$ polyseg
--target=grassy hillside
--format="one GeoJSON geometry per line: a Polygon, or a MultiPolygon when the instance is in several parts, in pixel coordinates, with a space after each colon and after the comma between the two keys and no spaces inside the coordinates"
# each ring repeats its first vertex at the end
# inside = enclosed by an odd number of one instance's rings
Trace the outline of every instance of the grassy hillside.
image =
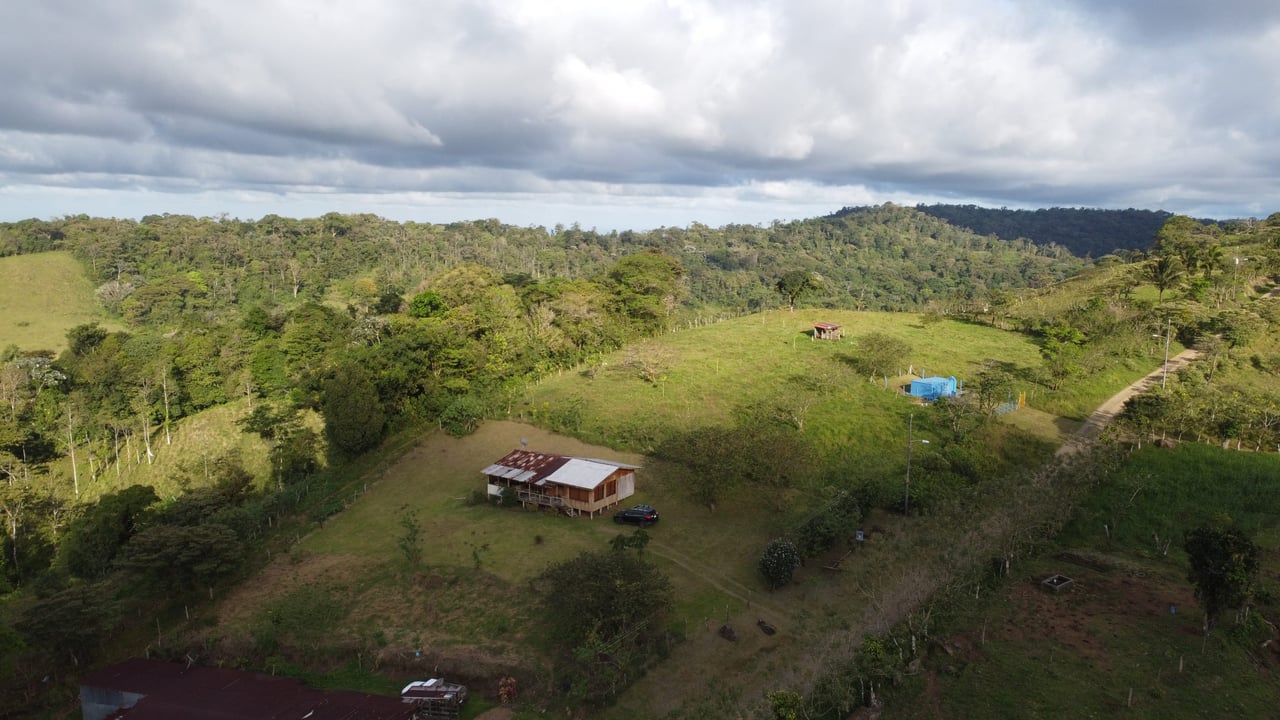
{"type": "MultiPolygon", "coordinates": [[[[141,441],[135,438],[120,451],[125,460],[120,465],[94,466],[95,474],[90,477],[87,456],[80,457],[79,465],[82,501],[91,501],[108,492],[115,492],[135,484],[151,485],[163,499],[180,495],[186,488],[203,486],[211,467],[223,459],[235,458],[263,484],[269,476],[266,444],[255,435],[242,432],[236,421],[248,413],[247,405],[242,399],[228,404],[207,409],[174,423],[171,432],[171,441],[167,441],[162,427],[153,428],[152,446],[153,458],[148,462],[141,441]]],[[[51,466],[50,481],[60,484],[60,494],[66,495],[71,485],[70,461],[64,458],[51,466]]],[[[318,429],[321,422],[312,414],[307,422],[318,429]]],[[[96,451],[108,457],[109,448],[101,447],[96,451]]]]}
{"type": "MultiPolygon", "coordinates": [[[[864,523],[872,540],[835,573],[823,567],[848,552],[843,543],[800,570],[793,584],[772,593],[764,589],[755,563],[768,540],[786,534],[800,509],[851,478],[877,478],[901,492],[908,415],[915,415],[917,438],[935,441],[917,449],[914,482],[926,482],[945,444],[928,412],[894,390],[907,377],[871,380],[852,365],[859,337],[875,331],[901,338],[912,347],[901,368],[966,378],[987,358],[1028,369],[1039,362],[1038,349],[1026,337],[989,327],[911,315],[806,310],[761,314],[652,338],[581,369],[549,378],[510,403],[511,415],[582,437],[580,441],[524,423],[490,422],[465,439],[433,434],[403,458],[380,468],[340,504],[346,508],[271,560],[259,578],[236,589],[220,605],[201,642],[218,645],[229,659],[263,658],[284,668],[351,663],[396,678],[412,677],[428,667],[471,678],[482,689],[506,672],[544,693],[554,682],[529,580],[550,564],[604,546],[621,530],[606,519],[576,519],[468,502],[482,487],[479,469],[524,441],[533,449],[621,459],[643,465],[635,501],[656,504],[664,515],[645,554],[672,578],[678,602],[668,631],[683,639],[669,657],[628,690],[604,716],[709,717],[763,708],[763,689],[807,688],[826,666],[871,633],[885,632],[957,572],[981,560],[989,545],[973,522],[980,498],[1001,496],[1014,486],[971,485],[975,504],[909,518],[875,509],[864,523]],[[807,484],[782,491],[742,484],[711,509],[691,498],[686,469],[646,455],[672,435],[709,425],[731,425],[746,407],[786,413],[815,450],[824,471],[807,484]],[[399,545],[410,512],[422,526],[424,565],[414,572],[406,566],[399,545]],[[812,341],[807,334],[815,320],[842,323],[848,335],[841,342],[812,341]],[[738,628],[738,641],[729,644],[716,633],[723,623],[738,628]],[[766,619],[780,630],[770,637],[755,631],[755,620],[766,619]]],[[[1006,417],[1002,428],[1019,427],[1053,443],[1075,425],[1030,407],[1006,417]]],[[[1094,396],[1108,397],[1128,379],[1090,378],[1094,396]]],[[[995,433],[982,452],[1000,455],[1002,435],[995,433]]],[[[1021,458],[1029,468],[1045,454],[1038,449],[1021,458]]],[[[1037,390],[1033,403],[1050,399],[1037,390]]]]}
{"type": "MultiPolygon", "coordinates": [[[[614,712],[668,712],[704,691],[709,677],[735,668],[743,686],[782,673],[778,686],[801,686],[823,660],[811,648],[891,621],[897,610],[866,593],[904,571],[928,565],[960,527],[944,518],[916,518],[908,531],[897,517],[875,515],[877,546],[846,572],[823,571],[824,558],[801,572],[794,586],[771,594],[764,590],[756,565],[761,547],[786,531],[795,511],[822,492],[822,485],[878,475],[898,488],[903,467],[907,416],[916,412],[917,432],[927,432],[926,411],[895,391],[899,378],[872,380],[852,368],[856,336],[875,331],[902,337],[914,347],[902,369],[967,377],[987,357],[1026,367],[1039,359],[1035,347],[1023,337],[982,326],[940,320],[926,326],[918,316],[803,310],[769,313],[662,336],[611,355],[594,367],[544,380],[511,413],[572,431],[595,446],[519,422],[489,422],[464,439],[433,435],[344,502],[347,507],[272,563],[260,580],[239,588],[220,608],[216,636],[247,653],[264,652],[265,637],[285,648],[322,650],[334,657],[374,657],[391,672],[410,672],[420,650],[449,671],[489,677],[505,668],[542,686],[548,679],[529,580],[548,565],[589,549],[603,549],[621,529],[606,519],[588,520],[469,504],[468,498],[483,487],[478,470],[525,441],[531,449],[619,459],[643,465],[634,501],[656,504],[664,515],[645,553],[673,578],[678,604],[669,630],[685,640],[668,660],[625,697],[614,712]],[[713,512],[690,497],[684,468],[612,447],[647,452],[669,434],[708,424],[729,424],[744,406],[773,408],[788,404],[825,466],[845,469],[784,493],[746,485],[726,495],[713,512]],[[398,546],[407,512],[414,512],[423,530],[424,569],[408,574],[398,546]],[[843,323],[850,335],[839,342],[812,341],[807,334],[816,320],[843,323]],[[731,648],[714,631],[726,621],[744,629],[731,648]],[[760,616],[785,630],[774,636],[748,632],[760,616]],[[271,618],[290,618],[279,631],[262,625],[271,618]],[[308,628],[331,628],[322,638],[308,628]],[[305,585],[310,601],[293,590],[305,585]]],[[[1025,425],[1055,437],[1062,428],[1032,419],[1025,425]]],[[[930,448],[921,447],[919,480],[924,483],[930,448]]]]}
{"type": "Polygon", "coordinates": [[[903,437],[912,402],[898,394],[897,387],[922,374],[971,378],[981,362],[991,358],[1025,370],[1039,363],[1036,347],[1026,337],[985,327],[948,321],[925,324],[919,315],[810,309],[793,312],[773,311],[654,338],[612,354],[591,368],[546,379],[533,388],[519,412],[524,418],[558,427],[600,443],[648,452],[666,435],[707,425],[732,423],[734,412],[751,407],[790,411],[819,450],[875,459],[880,448],[903,437]],[[851,360],[857,353],[857,338],[870,333],[881,333],[902,339],[912,350],[893,373],[873,379],[856,371],[851,360]],[[813,341],[810,336],[814,321],[841,323],[846,337],[837,341],[813,341]]]}
{"type": "Polygon", "coordinates": [[[0,348],[16,345],[23,351],[46,349],[57,352],[66,347],[66,331],[77,325],[96,321],[116,330],[120,326],[108,318],[96,301],[93,285],[78,262],[68,252],[50,252],[41,254],[0,257],[0,287],[7,289],[0,293],[0,348]]]}
{"type": "Polygon", "coordinates": [[[1274,622],[1280,609],[1280,509],[1274,456],[1225,451],[1201,445],[1185,445],[1172,450],[1147,449],[1133,456],[1116,476],[1097,489],[1051,548],[1015,573],[1015,578],[978,600],[963,601],[925,666],[887,706],[884,718],[1065,717],[1206,718],[1271,717],[1280,691],[1280,652],[1274,622]],[[1229,612],[1207,640],[1201,633],[1202,613],[1186,580],[1187,558],[1181,547],[1182,534],[1219,514],[1229,515],[1262,547],[1262,591],[1250,622],[1238,626],[1229,612]],[[1059,572],[1073,578],[1073,584],[1055,594],[1040,586],[1041,579],[1059,572]]]}

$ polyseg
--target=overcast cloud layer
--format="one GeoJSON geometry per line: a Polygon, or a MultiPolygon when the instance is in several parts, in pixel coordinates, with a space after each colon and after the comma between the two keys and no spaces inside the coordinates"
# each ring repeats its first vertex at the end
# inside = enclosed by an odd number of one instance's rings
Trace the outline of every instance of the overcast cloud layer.
{"type": "Polygon", "coordinates": [[[1264,216],[1280,209],[1280,4],[1272,0],[1078,0],[716,1],[480,0],[211,0],[204,2],[46,0],[0,3],[0,219],[80,213],[132,217],[153,213],[311,216],[332,210],[436,221],[491,217],[517,224],[572,223],[609,228],[764,221],[828,213],[844,205],[944,201],[1017,207],[1062,206],[1138,207],[1217,217],[1264,216]]]}

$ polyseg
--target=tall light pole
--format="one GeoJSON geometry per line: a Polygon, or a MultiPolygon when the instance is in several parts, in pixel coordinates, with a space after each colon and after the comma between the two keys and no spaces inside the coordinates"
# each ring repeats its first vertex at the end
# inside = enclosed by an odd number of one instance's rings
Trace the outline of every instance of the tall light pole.
{"type": "MultiPolygon", "coordinates": [[[[906,471],[904,490],[904,516],[909,514],[909,500],[912,450],[915,443],[913,436],[913,413],[909,415],[909,422],[907,456],[906,471]]],[[[923,439],[918,442],[926,444],[930,441],[923,439]]]]}

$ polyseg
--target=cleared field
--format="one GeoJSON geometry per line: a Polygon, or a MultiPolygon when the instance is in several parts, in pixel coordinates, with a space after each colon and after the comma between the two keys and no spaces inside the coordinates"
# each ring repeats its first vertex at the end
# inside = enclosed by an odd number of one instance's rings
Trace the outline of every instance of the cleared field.
{"type": "Polygon", "coordinates": [[[1135,454],[1124,467],[1091,495],[1051,550],[1015,571],[1015,578],[976,601],[962,602],[942,631],[936,651],[885,708],[885,719],[1002,717],[1013,718],[1075,717],[1192,718],[1272,717],[1280,689],[1280,638],[1273,623],[1280,580],[1280,499],[1273,455],[1233,452],[1188,443],[1173,450],[1147,449],[1135,454]],[[1261,589],[1249,623],[1237,624],[1229,611],[1206,640],[1202,633],[1202,611],[1186,578],[1187,558],[1181,547],[1182,533],[1223,512],[1250,533],[1261,549],[1261,589]],[[1074,582],[1057,593],[1046,590],[1039,581],[1061,572],[1074,582]]]}
{"type": "Polygon", "coordinates": [[[44,349],[59,352],[66,347],[66,331],[78,325],[96,321],[113,330],[120,329],[120,325],[108,317],[97,303],[92,282],[85,276],[82,266],[67,252],[53,252],[0,258],[0,344],[0,349],[14,344],[21,350],[27,351],[44,349]]]}
{"type": "Polygon", "coordinates": [[[509,668],[540,683],[550,681],[540,655],[535,598],[526,582],[548,565],[586,550],[604,549],[615,533],[632,531],[602,518],[593,520],[465,503],[469,494],[484,487],[480,469],[526,440],[529,448],[641,463],[637,495],[627,502],[650,502],[661,509],[663,521],[651,529],[647,555],[671,577],[678,599],[670,629],[684,637],[667,661],[652,670],[601,717],[705,717],[757,705],[764,697],[742,697],[743,689],[769,682],[779,687],[803,687],[827,658],[841,655],[867,631],[883,631],[931,587],[926,577],[950,561],[947,548],[966,529],[946,517],[904,519],[878,512],[867,519],[870,541],[836,573],[822,567],[849,550],[842,546],[800,570],[792,585],[774,592],[765,591],[755,569],[761,547],[781,532],[784,519],[773,498],[755,491],[732,494],[712,511],[691,501],[678,482],[678,469],[513,422],[489,422],[464,439],[434,434],[380,475],[339,514],[302,539],[289,554],[275,557],[257,581],[241,585],[218,609],[220,635],[256,639],[289,627],[288,644],[298,652],[323,648],[357,657],[376,657],[387,672],[411,672],[420,652],[443,671],[469,673],[484,682],[509,668]],[[423,529],[424,566],[408,573],[397,546],[403,512],[414,510],[423,529]],[[716,633],[723,623],[737,628],[738,641],[729,643],[716,633]],[[755,629],[756,619],[767,619],[779,632],[769,637],[755,629]]]}
{"type": "MultiPolygon", "coordinates": [[[[755,565],[767,541],[786,532],[796,508],[808,506],[826,487],[869,475],[896,484],[902,476],[908,415],[915,413],[916,433],[927,432],[926,410],[895,391],[905,377],[870,378],[854,370],[857,337],[876,331],[905,339],[913,348],[901,371],[969,377],[983,360],[994,359],[1024,368],[1040,362],[1035,344],[1013,333],[944,320],[925,325],[918,316],[828,311],[772,312],[663,336],[609,355],[598,366],[546,379],[511,407],[511,415],[561,427],[595,445],[517,422],[487,422],[468,438],[432,434],[347,499],[346,507],[270,563],[258,582],[246,583],[221,605],[219,632],[257,641],[291,627],[280,642],[299,651],[324,648],[397,668],[413,667],[421,652],[442,668],[468,668],[484,682],[506,666],[537,683],[552,683],[537,627],[538,604],[528,582],[548,565],[587,550],[602,550],[621,529],[606,517],[593,520],[467,502],[485,487],[479,470],[523,443],[530,449],[620,460],[642,465],[632,503],[650,502],[663,513],[645,553],[672,578],[678,602],[670,630],[685,639],[600,717],[716,717],[760,710],[767,689],[806,688],[826,662],[847,654],[867,632],[884,632],[929,595],[957,562],[956,547],[972,530],[967,516],[919,516],[908,519],[878,511],[865,520],[869,541],[852,555],[844,543],[800,570],[791,586],[767,593],[755,565]],[[646,456],[666,435],[709,424],[730,424],[743,407],[786,408],[829,471],[809,485],[780,490],[740,485],[710,508],[695,502],[684,484],[688,471],[646,456]],[[409,511],[422,527],[423,567],[409,571],[398,547],[409,511]],[[844,341],[810,341],[814,321],[838,322],[847,328],[844,341]],[[737,628],[738,640],[730,644],[717,633],[723,623],[737,628]],[[754,627],[759,618],[779,629],[770,637],[754,627]],[[824,568],[835,559],[847,559],[836,572],[824,568]]],[[[1011,426],[1057,441],[1075,425],[1031,409],[1007,417],[1011,426]]]]}
{"type": "Polygon", "coordinates": [[[649,452],[664,434],[711,424],[729,424],[736,409],[751,406],[782,407],[798,416],[806,435],[822,453],[837,453],[875,462],[884,446],[898,441],[915,406],[896,392],[909,373],[971,378],[981,363],[991,358],[1021,369],[1040,364],[1037,347],[1025,337],[985,327],[945,320],[925,325],[917,315],[825,310],[803,310],[795,312],[775,311],[658,337],[611,354],[595,369],[548,378],[531,390],[518,414],[533,421],[561,427],[597,443],[649,452]],[[887,377],[870,378],[855,371],[850,359],[857,353],[857,337],[875,332],[899,338],[911,347],[910,355],[887,377]],[[834,322],[843,325],[846,337],[837,341],[814,341],[809,334],[815,322],[834,322]]]}

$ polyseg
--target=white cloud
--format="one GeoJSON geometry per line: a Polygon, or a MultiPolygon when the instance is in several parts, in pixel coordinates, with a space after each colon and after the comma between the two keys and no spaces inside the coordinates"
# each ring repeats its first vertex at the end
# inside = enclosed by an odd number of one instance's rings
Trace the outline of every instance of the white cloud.
{"type": "Polygon", "coordinates": [[[54,1],[0,5],[0,83],[9,93],[0,115],[0,189],[21,187],[24,200],[49,186],[49,205],[80,213],[63,188],[147,188],[146,200],[208,198],[263,191],[269,199],[315,197],[315,203],[428,193],[433,205],[514,207],[547,194],[546,206],[589,213],[670,197],[660,208],[728,207],[777,201],[779,209],[801,205],[764,187],[800,188],[833,206],[898,198],[965,199],[999,205],[1149,205],[1179,211],[1257,212],[1280,195],[1280,10],[1270,2],[1168,3],[1037,2],[914,0],[884,4],[843,0],[637,0],[549,3],[533,0],[384,0],[362,3],[227,0],[206,5],[123,2],[90,5],[54,1]]]}

